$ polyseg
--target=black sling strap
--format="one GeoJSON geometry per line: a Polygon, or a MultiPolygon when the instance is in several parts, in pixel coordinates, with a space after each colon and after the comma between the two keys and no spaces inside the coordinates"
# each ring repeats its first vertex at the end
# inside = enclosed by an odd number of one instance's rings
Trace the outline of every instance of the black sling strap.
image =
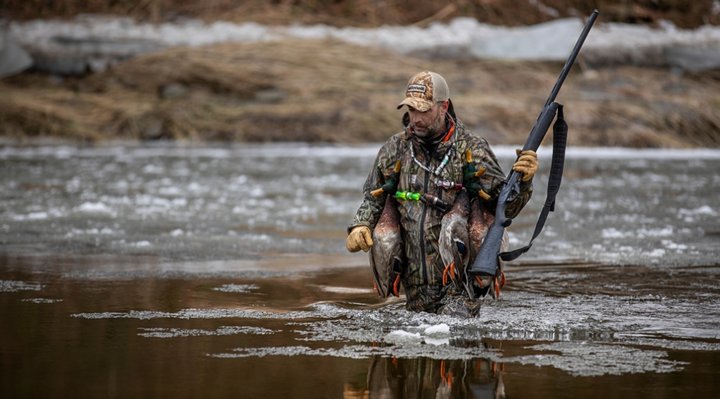
{"type": "Polygon", "coordinates": [[[512,261],[530,249],[535,238],[539,235],[543,228],[549,213],[554,211],[555,205],[555,199],[560,187],[564,165],[568,126],[564,119],[563,110],[563,106],[558,103],[557,118],[553,127],[553,151],[552,160],[545,203],[538,218],[533,235],[529,243],[524,247],[498,254],[503,261],[512,261]]]}

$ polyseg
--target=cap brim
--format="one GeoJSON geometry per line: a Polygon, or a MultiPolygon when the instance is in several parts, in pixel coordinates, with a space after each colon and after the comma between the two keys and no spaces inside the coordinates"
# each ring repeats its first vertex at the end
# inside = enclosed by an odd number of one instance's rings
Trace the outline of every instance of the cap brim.
{"type": "Polygon", "coordinates": [[[429,110],[433,106],[433,102],[425,100],[415,97],[406,97],[397,107],[399,110],[401,107],[406,105],[412,108],[421,112],[425,112],[429,110]]]}

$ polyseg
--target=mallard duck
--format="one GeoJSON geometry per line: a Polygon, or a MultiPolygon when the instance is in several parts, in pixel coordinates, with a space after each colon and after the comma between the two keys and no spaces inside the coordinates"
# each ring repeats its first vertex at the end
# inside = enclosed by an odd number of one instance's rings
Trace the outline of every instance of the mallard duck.
{"type": "Polygon", "coordinates": [[[443,217],[441,221],[441,227],[439,239],[439,252],[445,266],[442,277],[443,285],[446,285],[451,282],[459,286],[462,284],[461,279],[462,273],[468,261],[469,253],[467,246],[469,242],[468,222],[470,211],[468,196],[467,192],[463,190],[459,192],[451,208],[443,217]]]}
{"type": "MultiPolygon", "coordinates": [[[[465,273],[466,266],[475,259],[485,236],[494,219],[494,215],[485,207],[483,202],[478,200],[470,200],[467,192],[463,191],[458,194],[451,209],[442,219],[439,241],[439,252],[445,266],[443,273],[443,285],[454,283],[458,288],[462,287],[467,293],[470,298],[482,297],[490,293],[495,297],[499,295],[499,290],[504,283],[504,276],[501,272],[496,278],[483,280],[479,277],[469,275],[465,273]]],[[[507,232],[504,234],[502,245],[502,251],[507,250],[508,240],[507,232]]]]}
{"type": "MultiPolygon", "coordinates": [[[[494,222],[494,214],[489,211],[482,201],[478,200],[470,201],[470,217],[468,223],[468,228],[470,240],[469,250],[470,256],[470,260],[474,261],[479,251],[487,231],[494,222]]],[[[470,275],[466,275],[466,285],[475,287],[474,292],[476,296],[484,296],[491,293],[494,298],[499,297],[499,292],[505,282],[505,278],[502,266],[502,260],[500,264],[499,274],[493,278],[487,279],[483,279],[478,276],[474,276],[474,280],[470,275]]],[[[505,251],[508,249],[509,239],[507,232],[505,230],[501,245],[501,251],[505,251]]]]}
{"type": "Polygon", "coordinates": [[[373,274],[375,288],[379,296],[385,298],[391,295],[399,296],[400,280],[404,262],[404,251],[400,223],[400,217],[397,202],[392,196],[388,195],[380,218],[373,232],[373,244],[369,252],[370,264],[373,274]]]}

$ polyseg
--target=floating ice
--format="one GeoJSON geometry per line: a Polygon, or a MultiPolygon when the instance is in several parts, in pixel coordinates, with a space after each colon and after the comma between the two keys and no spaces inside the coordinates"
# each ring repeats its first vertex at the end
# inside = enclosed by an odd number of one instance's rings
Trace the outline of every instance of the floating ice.
{"type": "Polygon", "coordinates": [[[328,286],[318,286],[322,291],[331,293],[352,295],[359,294],[367,294],[375,292],[372,288],[358,288],[350,287],[328,286]]]}
{"type": "MultiPolygon", "coordinates": [[[[716,319],[704,321],[694,315],[707,313],[717,305],[717,300],[697,302],[684,299],[673,300],[656,296],[629,296],[575,295],[559,297],[509,291],[501,301],[487,302],[477,320],[405,311],[399,301],[377,309],[351,309],[328,302],[314,304],[305,310],[282,312],[235,309],[187,309],[176,312],[139,311],[73,314],[73,317],[89,319],[130,318],[143,320],[156,319],[213,319],[224,318],[285,320],[285,324],[299,341],[313,342],[311,346],[275,346],[241,347],[220,353],[208,353],[210,357],[237,358],[272,356],[326,356],[350,358],[367,358],[372,356],[425,357],[436,359],[466,359],[480,357],[508,363],[514,362],[555,367],[574,375],[587,376],[649,372],[669,372],[681,369],[685,363],[668,360],[665,351],[643,349],[627,346],[628,342],[654,342],[660,336],[674,336],[674,340],[660,339],[660,347],[700,350],[719,348],[717,344],[697,340],[717,340],[716,319]],[[509,340],[560,341],[535,345],[529,348],[540,353],[533,355],[504,357],[501,351],[489,348],[481,342],[486,338],[509,340]],[[677,314],[686,315],[678,319],[677,314]]],[[[172,338],[194,336],[272,333],[264,330],[246,330],[242,327],[221,328],[214,330],[201,329],[143,328],[140,335],[149,337],[172,338]]]]}
{"type": "Polygon", "coordinates": [[[626,233],[618,230],[619,229],[613,228],[604,228],[601,233],[603,238],[622,238],[627,236],[631,234],[630,233],[626,233]]]}
{"type": "Polygon", "coordinates": [[[700,218],[716,216],[717,214],[713,209],[713,208],[707,205],[704,205],[694,209],[680,209],[678,212],[678,217],[688,222],[694,222],[700,218]]]}
{"type": "Polygon", "coordinates": [[[481,347],[469,349],[450,347],[444,347],[438,348],[434,346],[422,345],[416,345],[409,347],[383,346],[355,345],[346,345],[339,348],[312,348],[305,346],[270,347],[250,348],[236,348],[231,352],[207,354],[207,356],[219,358],[239,358],[273,356],[328,356],[344,358],[363,359],[373,356],[379,356],[405,358],[423,357],[440,360],[455,359],[470,359],[480,357],[496,360],[500,360],[498,356],[490,350],[481,347]]]}
{"type": "Polygon", "coordinates": [[[256,284],[227,284],[212,289],[215,291],[231,293],[248,293],[259,288],[256,284]]]}
{"type": "Polygon", "coordinates": [[[104,227],[100,229],[96,228],[84,229],[80,229],[74,228],[65,235],[65,236],[69,238],[77,236],[89,235],[93,236],[98,235],[113,235],[116,233],[112,228],[104,227]]]}
{"type": "Polygon", "coordinates": [[[660,258],[666,255],[666,250],[661,248],[657,248],[649,252],[646,252],[645,255],[652,258],[660,258]]]}
{"type": "Polygon", "coordinates": [[[627,345],[634,345],[659,348],[671,350],[696,351],[711,351],[720,352],[720,342],[712,342],[694,341],[678,340],[663,338],[656,338],[654,334],[648,335],[640,333],[632,333],[630,334],[621,334],[623,343],[627,345]]]}
{"type": "Polygon", "coordinates": [[[30,221],[43,220],[48,218],[49,216],[47,212],[43,212],[41,211],[39,212],[32,212],[28,214],[24,215],[12,215],[12,219],[16,221],[30,221]]]}
{"type": "Polygon", "coordinates": [[[88,313],[80,313],[72,314],[72,317],[87,319],[138,319],[142,320],[157,319],[210,319],[231,318],[254,319],[284,319],[291,320],[307,318],[332,318],[349,314],[350,310],[334,307],[318,307],[318,310],[279,312],[271,312],[259,310],[233,309],[229,308],[205,309],[185,309],[175,312],[147,311],[110,312],[88,313]]]}
{"type": "Polygon", "coordinates": [[[43,289],[43,285],[39,283],[30,283],[21,281],[7,280],[0,280],[0,292],[8,292],[31,291],[39,291],[43,289]]]}
{"type": "Polygon", "coordinates": [[[688,245],[675,243],[671,240],[662,240],[661,242],[664,247],[670,250],[680,251],[684,251],[688,249],[688,245]]]}
{"type": "Polygon", "coordinates": [[[242,334],[263,335],[273,334],[275,331],[265,328],[260,327],[238,326],[222,326],[214,330],[200,329],[168,328],[139,328],[143,332],[138,333],[139,336],[151,338],[171,338],[184,337],[207,336],[225,336],[242,334]]]}
{"type": "Polygon", "coordinates": [[[590,376],[617,375],[650,372],[667,373],[681,370],[688,363],[684,362],[668,360],[666,351],[646,350],[620,345],[612,345],[589,343],[565,342],[557,342],[532,346],[528,349],[543,351],[560,352],[560,354],[542,354],[503,358],[504,362],[515,362],[540,366],[552,366],[570,373],[575,376],[590,376]]]}
{"type": "Polygon", "coordinates": [[[448,335],[450,332],[450,328],[446,323],[443,323],[439,324],[428,327],[424,330],[424,334],[427,335],[448,335]]]}
{"type": "Polygon", "coordinates": [[[93,214],[98,214],[113,215],[114,213],[111,208],[109,208],[106,204],[99,202],[84,202],[76,208],[77,212],[93,214]]]}
{"type": "Polygon", "coordinates": [[[256,357],[275,356],[279,355],[286,356],[309,355],[313,354],[316,355],[322,355],[328,352],[324,350],[314,350],[311,348],[304,346],[287,346],[285,347],[275,347],[253,348],[240,348],[234,349],[234,351],[230,353],[226,353],[208,354],[208,356],[219,358],[237,358],[256,357]]]}
{"type": "Polygon", "coordinates": [[[42,298],[26,298],[21,300],[23,302],[27,302],[39,304],[51,304],[60,302],[64,301],[62,299],[42,298]]]}
{"type": "Polygon", "coordinates": [[[422,340],[422,337],[420,333],[414,333],[402,330],[395,330],[388,333],[385,337],[385,342],[392,343],[414,342],[418,342],[422,340]]]}
{"type": "Polygon", "coordinates": [[[647,228],[642,228],[637,231],[637,235],[642,238],[649,237],[663,237],[672,236],[674,233],[674,227],[670,226],[659,228],[653,228],[649,229],[647,228]]]}
{"type": "MultiPolygon", "coordinates": [[[[703,215],[716,215],[716,213],[713,209],[713,208],[707,205],[705,205],[689,211],[690,214],[703,215]]],[[[684,210],[679,211],[682,212],[686,210],[684,210]]]]}

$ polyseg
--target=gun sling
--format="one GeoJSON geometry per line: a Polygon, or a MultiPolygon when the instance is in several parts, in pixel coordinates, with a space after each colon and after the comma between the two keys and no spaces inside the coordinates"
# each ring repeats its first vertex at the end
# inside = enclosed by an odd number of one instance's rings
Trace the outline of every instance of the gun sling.
{"type": "Polygon", "coordinates": [[[553,149],[552,160],[548,183],[547,193],[544,205],[538,218],[532,238],[526,246],[511,251],[503,252],[498,255],[503,261],[512,261],[530,249],[535,238],[539,235],[543,228],[549,213],[554,211],[555,205],[555,199],[560,187],[564,165],[568,126],[564,119],[563,106],[558,103],[557,117],[553,127],[553,149]]]}

